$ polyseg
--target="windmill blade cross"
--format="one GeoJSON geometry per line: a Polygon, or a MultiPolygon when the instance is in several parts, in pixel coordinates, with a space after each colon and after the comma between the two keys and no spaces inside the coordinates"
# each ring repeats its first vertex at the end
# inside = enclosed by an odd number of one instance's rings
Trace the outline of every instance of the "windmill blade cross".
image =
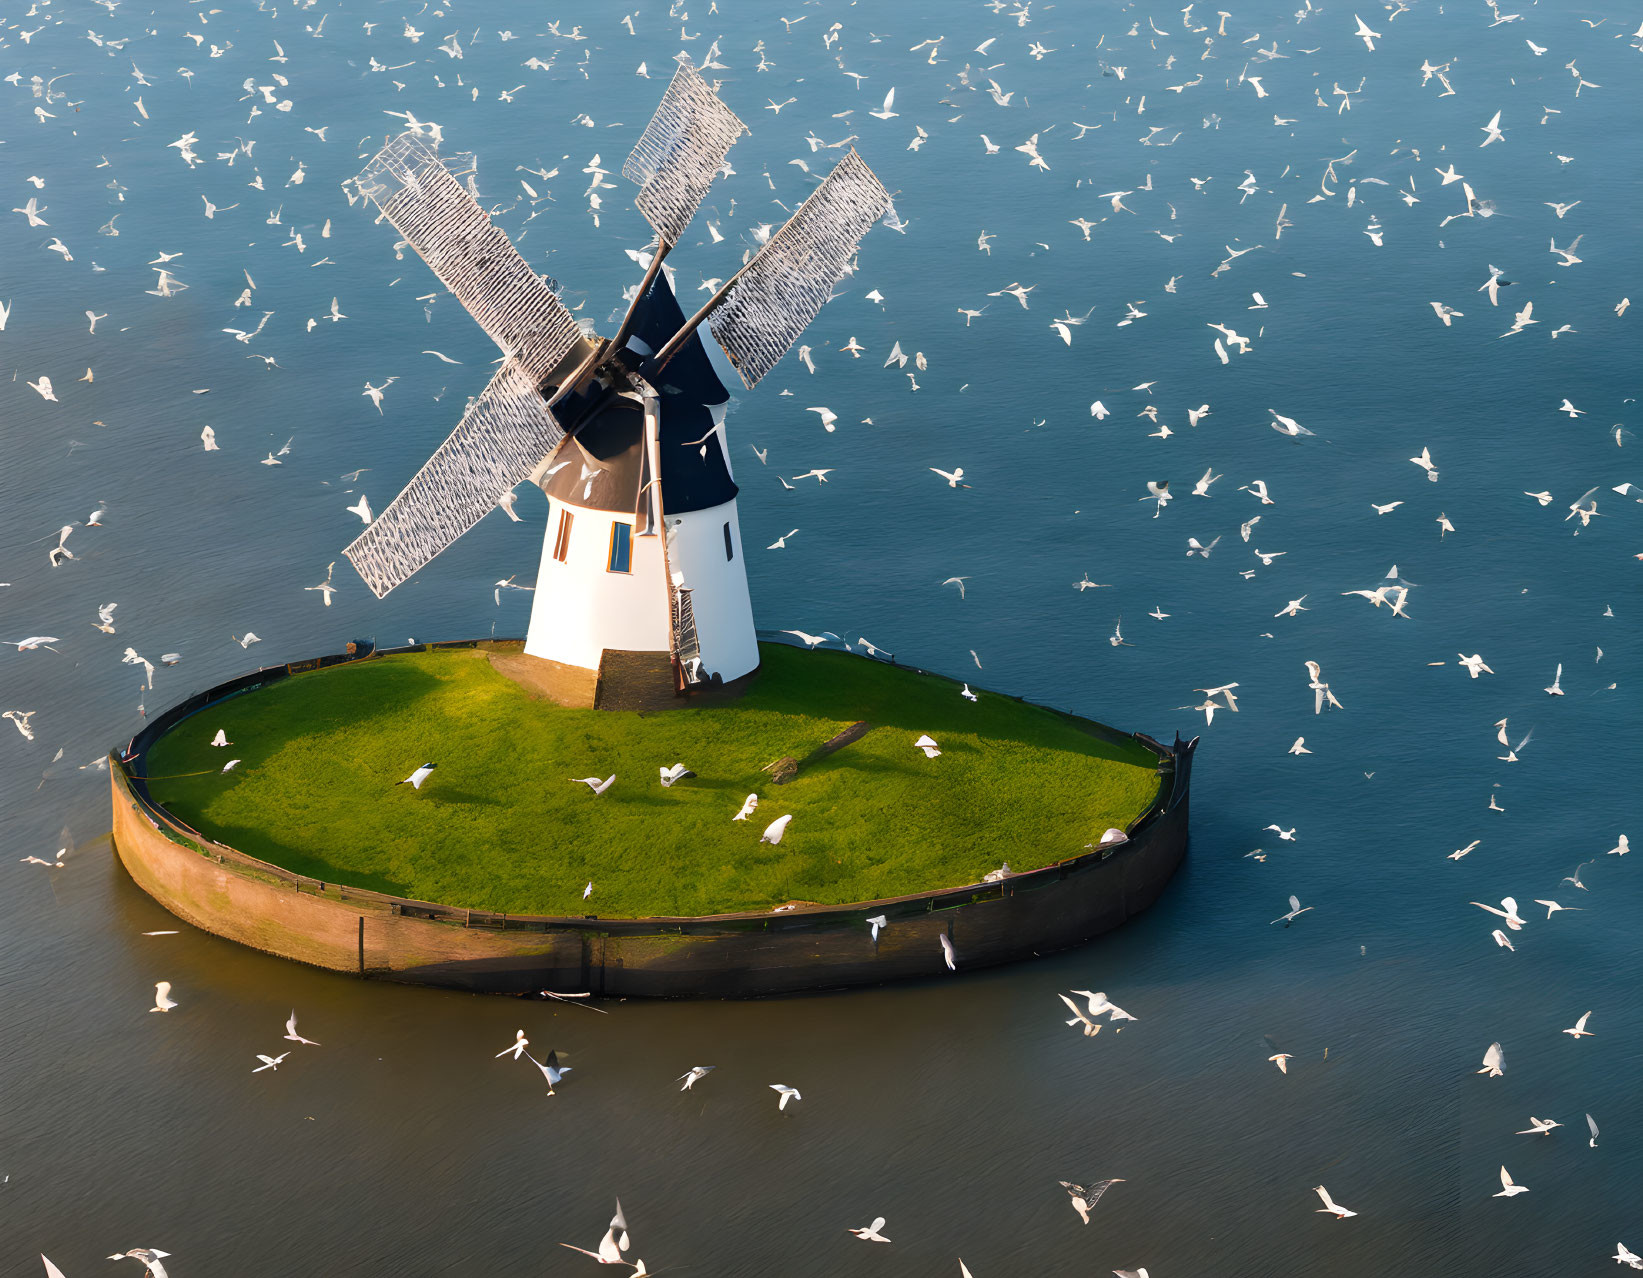
{"type": "Polygon", "coordinates": [[[842,279],[863,235],[892,208],[891,196],[853,148],[786,223],[657,356],[657,365],[663,365],[704,318],[712,318],[712,333],[750,389],[773,368],[828,300],[835,284],[842,279]]]}
{"type": "Polygon", "coordinates": [[[623,175],[642,187],[634,202],[667,246],[676,243],[694,216],[728,152],[747,126],[718,98],[689,62],[682,59],[655,113],[623,167],[623,175]]]}
{"type": "Polygon", "coordinates": [[[515,359],[508,359],[464,415],[459,425],[403,490],[343,553],[379,599],[413,575],[494,509],[499,498],[528,477],[565,435],[537,388],[536,374],[515,359]]]}
{"type": "Polygon", "coordinates": [[[531,269],[503,231],[495,225],[457,173],[473,174],[472,155],[452,155],[456,168],[440,157],[434,144],[414,130],[391,140],[350,184],[373,203],[507,355],[515,356],[529,373],[542,380],[585,339],[573,315],[531,269]]]}

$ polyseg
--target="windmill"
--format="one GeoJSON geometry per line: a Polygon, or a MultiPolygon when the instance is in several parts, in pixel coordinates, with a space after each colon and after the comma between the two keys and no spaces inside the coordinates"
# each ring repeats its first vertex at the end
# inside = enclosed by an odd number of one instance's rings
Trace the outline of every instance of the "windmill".
{"type": "Polygon", "coordinates": [[[537,276],[477,201],[472,154],[439,155],[437,143],[415,128],[393,139],[345,189],[372,203],[504,352],[501,366],[433,456],[344,553],[379,599],[408,579],[530,480],[543,489],[550,508],[525,652],[556,667],[551,685],[562,699],[591,706],[605,681],[657,686],[670,679],[674,693],[751,674],[759,663],[724,426],[729,394],[714,371],[697,331],[705,323],[749,389],[771,370],[827,301],[873,222],[893,216],[890,195],[852,148],[793,215],[687,320],[660,268],[696,213],[730,148],[747,128],[683,58],[622,173],[641,187],[634,201],[657,235],[645,274],[615,334],[603,341],[585,332],[546,281],[537,276]]]}

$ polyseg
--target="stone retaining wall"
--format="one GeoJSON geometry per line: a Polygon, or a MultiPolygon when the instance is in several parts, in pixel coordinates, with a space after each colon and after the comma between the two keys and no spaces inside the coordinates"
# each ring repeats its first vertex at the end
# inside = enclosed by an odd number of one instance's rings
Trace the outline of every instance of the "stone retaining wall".
{"type": "MultiPolygon", "coordinates": [[[[940,935],[952,941],[960,971],[1016,960],[1084,942],[1144,910],[1160,895],[1187,849],[1191,765],[1197,740],[1168,747],[1138,734],[1161,757],[1158,801],[1131,826],[1128,841],[1002,881],[846,906],[802,907],[786,912],[636,920],[505,916],[413,901],[305,878],[210,841],[152,805],[120,756],[110,756],[114,845],[135,882],[178,917],[206,931],[276,955],[361,976],[501,992],[547,991],[621,996],[738,997],[881,983],[895,979],[946,974],[940,935]],[[867,919],[880,915],[889,920],[874,943],[867,919]]],[[[209,693],[185,702],[184,715],[212,703],[209,693]]],[[[180,719],[167,713],[155,727],[163,732],[180,719]]],[[[242,678],[226,688],[259,686],[242,678]]]]}

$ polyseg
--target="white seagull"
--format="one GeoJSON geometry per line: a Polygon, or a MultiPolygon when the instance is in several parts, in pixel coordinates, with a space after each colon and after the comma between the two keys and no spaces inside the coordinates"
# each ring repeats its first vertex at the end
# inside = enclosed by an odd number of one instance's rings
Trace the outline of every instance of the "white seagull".
{"type": "Polygon", "coordinates": [[[1514,931],[1521,930],[1525,922],[1519,915],[1516,900],[1512,897],[1508,896],[1501,899],[1501,909],[1477,902],[1470,903],[1505,920],[1509,928],[1514,931]]]}
{"type": "Polygon", "coordinates": [[[496,1054],[492,1059],[499,1059],[504,1056],[511,1056],[516,1062],[524,1054],[529,1044],[526,1032],[522,1029],[517,1029],[515,1042],[496,1054]]]}
{"type": "Polygon", "coordinates": [[[674,1081],[682,1083],[681,1091],[690,1090],[696,1082],[700,1081],[717,1066],[692,1066],[688,1072],[674,1081]]]}
{"type": "Polygon", "coordinates": [[[1333,1214],[1338,1220],[1353,1217],[1359,1214],[1334,1202],[1324,1186],[1320,1185],[1313,1188],[1325,1206],[1315,1210],[1320,1213],[1326,1213],[1333,1214]]]}
{"type": "Polygon", "coordinates": [[[572,1071],[570,1067],[560,1067],[556,1051],[549,1051],[546,1062],[538,1061],[526,1051],[525,1056],[532,1061],[542,1073],[548,1084],[547,1095],[552,1096],[556,1094],[554,1090],[567,1074],[572,1071]]]}
{"type": "Polygon", "coordinates": [[[886,1223],[886,1217],[878,1216],[870,1225],[865,1227],[847,1228],[847,1232],[851,1233],[861,1240],[885,1243],[892,1242],[880,1232],[886,1223]]]}
{"type": "Polygon", "coordinates": [[[394,784],[399,785],[410,784],[414,790],[420,790],[421,786],[428,778],[437,765],[431,761],[418,767],[406,778],[394,784]]]}
{"type": "Polygon", "coordinates": [[[1514,1183],[1507,1169],[1502,1165],[1499,1173],[1502,1186],[1500,1191],[1492,1195],[1496,1197],[1509,1197],[1529,1191],[1528,1187],[1514,1183]]]}

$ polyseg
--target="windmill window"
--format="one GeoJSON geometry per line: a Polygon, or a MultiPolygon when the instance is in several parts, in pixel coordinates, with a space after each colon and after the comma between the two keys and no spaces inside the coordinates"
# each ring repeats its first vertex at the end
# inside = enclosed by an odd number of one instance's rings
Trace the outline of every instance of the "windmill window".
{"type": "Polygon", "coordinates": [[[731,562],[734,558],[734,549],[730,525],[727,521],[723,526],[723,531],[726,559],[731,562]]]}
{"type": "Polygon", "coordinates": [[[555,539],[553,551],[553,557],[556,561],[565,562],[567,558],[569,543],[573,521],[573,514],[567,509],[561,509],[560,517],[555,539]]]}
{"type": "Polygon", "coordinates": [[[613,522],[607,571],[625,573],[631,572],[631,543],[632,525],[619,521],[613,522]]]}

